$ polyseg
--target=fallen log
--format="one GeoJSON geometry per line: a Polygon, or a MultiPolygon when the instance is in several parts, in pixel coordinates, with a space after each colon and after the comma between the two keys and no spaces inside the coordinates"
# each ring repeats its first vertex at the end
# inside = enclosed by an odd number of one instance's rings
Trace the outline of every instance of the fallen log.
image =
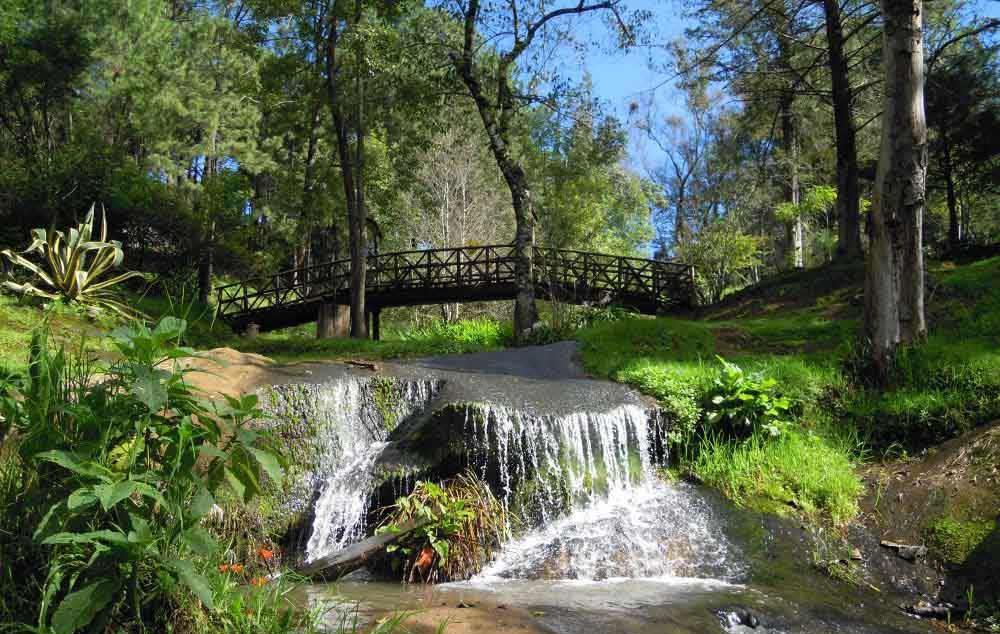
{"type": "Polygon", "coordinates": [[[372,371],[377,372],[379,368],[377,364],[373,362],[361,360],[345,360],[344,363],[351,366],[366,369],[372,371]]]}
{"type": "Polygon", "coordinates": [[[296,569],[296,573],[305,577],[330,581],[334,581],[355,570],[365,565],[369,560],[382,554],[388,546],[396,543],[410,534],[426,525],[430,520],[422,519],[416,522],[406,522],[395,531],[389,531],[374,535],[333,554],[306,563],[296,569]]]}

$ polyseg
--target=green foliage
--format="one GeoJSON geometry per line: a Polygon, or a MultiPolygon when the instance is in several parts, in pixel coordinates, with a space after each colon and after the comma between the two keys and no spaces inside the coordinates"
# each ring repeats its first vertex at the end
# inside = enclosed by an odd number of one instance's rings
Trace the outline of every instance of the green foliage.
{"type": "Polygon", "coordinates": [[[740,439],[762,432],[771,437],[779,436],[791,421],[792,401],[778,394],[776,379],[746,373],[740,366],[717,357],[722,366],[718,374],[713,380],[706,407],[708,427],[729,437],[740,439]]]}
{"type": "MultiPolygon", "coordinates": [[[[798,357],[750,354],[741,358],[739,365],[724,360],[721,367],[701,360],[716,350],[713,330],[718,324],[663,318],[635,319],[601,325],[579,332],[584,364],[589,371],[624,382],[656,398],[669,423],[669,438],[682,469],[689,469],[739,503],[786,513],[793,510],[843,523],[855,515],[861,486],[853,472],[852,458],[857,452],[857,443],[832,433],[824,425],[822,433],[807,431],[795,419],[805,416],[823,421],[822,404],[830,385],[839,385],[838,375],[827,367],[810,363],[798,357]]],[[[780,322],[788,336],[801,336],[794,322],[780,322]]],[[[753,327],[758,331],[766,330],[767,320],[762,319],[753,327]]],[[[726,322],[726,331],[745,322],[726,322]]]]}
{"type": "Polygon", "coordinates": [[[438,322],[411,330],[392,330],[387,327],[383,341],[347,338],[314,339],[305,330],[288,332],[267,333],[255,339],[230,342],[242,351],[268,355],[280,360],[329,359],[359,356],[370,359],[401,358],[473,352],[500,349],[512,338],[510,324],[503,324],[485,319],[465,320],[453,323],[438,322]]]}
{"type": "Polygon", "coordinates": [[[430,582],[467,579],[480,570],[504,541],[510,538],[510,518],[506,509],[494,496],[489,486],[470,470],[439,485],[428,481],[418,481],[409,495],[398,498],[389,511],[389,516],[375,533],[397,533],[415,527],[397,543],[387,547],[393,569],[402,573],[404,581],[430,582]]]}
{"type": "Polygon", "coordinates": [[[434,348],[440,354],[459,353],[474,349],[485,349],[502,346],[506,336],[503,325],[493,319],[480,318],[449,323],[438,321],[426,326],[399,333],[399,339],[404,342],[414,342],[434,348]]]}
{"type": "Polygon", "coordinates": [[[185,381],[186,371],[175,362],[194,353],[175,344],[185,331],[184,321],[167,317],[151,329],[139,324],[119,329],[110,336],[121,357],[98,378],[87,361],[50,348],[43,332],[33,336],[27,374],[4,383],[4,436],[15,439],[17,468],[23,485],[17,518],[3,517],[5,535],[3,558],[24,581],[23,588],[36,588],[39,593],[14,613],[25,619],[32,608],[37,624],[67,633],[111,623],[153,623],[167,617],[171,607],[193,596],[212,614],[217,598],[203,569],[219,555],[219,546],[201,523],[224,486],[245,503],[259,493],[264,476],[280,482],[283,473],[277,457],[266,448],[266,440],[246,426],[258,413],[255,396],[226,399],[225,406],[201,401],[185,381]]]}
{"type": "Polygon", "coordinates": [[[734,287],[741,288],[747,284],[746,271],[760,263],[760,239],[743,232],[736,223],[726,220],[718,220],[703,228],[693,240],[680,244],[677,249],[678,260],[695,266],[697,288],[701,301],[706,304],[712,304],[719,301],[729,289],[734,287]]]}
{"type": "Polygon", "coordinates": [[[786,515],[794,510],[810,516],[827,518],[835,524],[842,524],[851,520],[858,512],[857,500],[863,490],[849,457],[854,449],[847,441],[822,437],[814,433],[793,429],[776,438],[756,433],[744,441],[735,443],[711,434],[704,439],[691,468],[705,483],[718,488],[737,503],[786,515]]]}
{"type": "Polygon", "coordinates": [[[104,216],[99,238],[93,241],[94,223],[94,206],[91,206],[84,221],[66,234],[62,231],[48,232],[44,229],[33,229],[32,234],[33,241],[22,254],[35,255],[44,262],[44,267],[8,249],[0,253],[13,264],[27,270],[34,278],[33,282],[6,281],[3,285],[19,294],[61,300],[99,309],[108,309],[123,316],[130,316],[133,312],[118,299],[111,289],[128,279],[142,276],[136,272],[128,272],[103,280],[106,273],[121,265],[124,256],[119,241],[107,241],[107,220],[104,216]],[[45,288],[35,286],[39,281],[45,288]]]}

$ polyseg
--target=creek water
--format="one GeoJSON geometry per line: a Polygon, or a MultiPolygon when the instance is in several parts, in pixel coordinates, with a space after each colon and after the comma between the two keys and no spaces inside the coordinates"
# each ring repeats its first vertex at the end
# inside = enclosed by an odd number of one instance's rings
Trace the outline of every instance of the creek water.
{"type": "MultiPolygon", "coordinates": [[[[571,395],[602,391],[605,384],[574,378],[572,385],[549,378],[511,377],[500,374],[475,379],[489,385],[491,400],[469,399],[462,431],[469,463],[493,484],[502,503],[532,510],[532,528],[520,531],[480,573],[468,581],[427,587],[387,583],[356,573],[335,584],[308,584],[297,590],[302,607],[324,610],[331,631],[355,618],[364,624],[399,610],[423,610],[431,619],[424,629],[411,625],[411,632],[435,631],[433,619],[449,618],[448,632],[652,633],[657,632],[928,632],[925,625],[902,617],[885,600],[877,601],[856,589],[846,589],[812,572],[795,542],[765,532],[760,521],[728,505],[713,493],[689,484],[665,482],[656,472],[653,456],[661,429],[637,397],[624,390],[585,404],[571,395]],[[512,381],[517,394],[535,394],[533,403],[497,397],[497,384],[512,381]],[[545,400],[560,401],[560,407],[544,407],[545,400]]],[[[331,553],[363,537],[368,529],[364,522],[376,482],[376,461],[392,440],[384,426],[371,425],[373,406],[356,378],[346,377],[311,386],[317,406],[308,415],[333,417],[320,443],[327,447],[320,469],[314,470],[314,517],[305,555],[307,560],[331,553]]],[[[407,413],[429,407],[438,395],[435,389],[408,387],[400,412],[407,413]]],[[[457,381],[461,372],[445,369],[441,382],[457,381]]]]}

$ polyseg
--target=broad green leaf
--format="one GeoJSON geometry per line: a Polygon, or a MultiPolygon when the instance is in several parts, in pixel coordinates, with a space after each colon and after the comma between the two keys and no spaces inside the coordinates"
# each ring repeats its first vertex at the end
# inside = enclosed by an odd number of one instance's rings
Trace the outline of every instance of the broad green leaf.
{"type": "Polygon", "coordinates": [[[216,552],[218,546],[216,542],[213,538],[204,528],[199,525],[195,525],[184,531],[181,535],[182,541],[194,552],[199,555],[208,556],[216,552]]]}
{"type": "Polygon", "coordinates": [[[190,508],[189,515],[192,521],[198,521],[209,513],[215,502],[214,498],[207,488],[201,486],[193,499],[190,508]]]}
{"type": "Polygon", "coordinates": [[[170,340],[174,340],[182,336],[186,329],[187,325],[185,320],[169,315],[161,318],[155,327],[152,334],[158,345],[162,345],[170,340]]]}
{"type": "Polygon", "coordinates": [[[166,502],[160,493],[150,485],[143,482],[132,480],[127,480],[113,484],[101,485],[94,487],[94,493],[101,502],[103,508],[107,511],[124,499],[136,493],[153,500],[165,506],[166,502]]]}
{"type": "Polygon", "coordinates": [[[225,451],[221,450],[214,446],[205,444],[201,446],[199,449],[200,454],[225,460],[229,458],[229,454],[225,451]]]}
{"type": "Polygon", "coordinates": [[[164,381],[170,377],[170,372],[160,369],[144,367],[138,367],[131,386],[131,393],[152,412],[159,412],[166,405],[168,398],[168,392],[164,381]]]}
{"type": "Polygon", "coordinates": [[[93,487],[93,492],[99,501],[106,512],[123,500],[129,497],[138,490],[140,483],[127,480],[117,483],[100,485],[93,487]]]}
{"type": "Polygon", "coordinates": [[[237,475],[230,469],[226,466],[224,473],[227,482],[241,500],[245,499],[246,491],[246,487],[237,475]]]}
{"type": "Polygon", "coordinates": [[[128,543],[127,535],[119,531],[102,530],[93,532],[79,533],[68,533],[70,532],[57,533],[48,537],[41,542],[46,545],[65,544],[81,544],[103,542],[115,544],[124,544],[128,543]]]}
{"type": "Polygon", "coordinates": [[[51,624],[55,634],[71,634],[86,626],[110,603],[120,586],[118,580],[106,579],[101,579],[77,591],[68,594],[62,601],[53,615],[51,624]]]}
{"type": "Polygon", "coordinates": [[[52,462],[69,470],[77,474],[101,479],[107,483],[111,474],[111,471],[94,462],[84,460],[79,456],[73,453],[59,450],[53,450],[36,454],[39,459],[52,462]]]}
{"type": "Polygon", "coordinates": [[[75,491],[69,495],[66,502],[68,510],[73,511],[88,507],[99,499],[90,488],[82,488],[75,491]]]}
{"type": "Polygon", "coordinates": [[[189,587],[194,594],[205,606],[208,610],[214,610],[214,604],[212,592],[206,579],[195,571],[191,562],[184,560],[172,560],[166,564],[175,571],[179,580],[185,585],[189,587]]]}
{"type": "Polygon", "coordinates": [[[275,482],[281,484],[283,477],[283,472],[277,457],[273,454],[267,451],[247,446],[247,450],[255,457],[257,461],[271,479],[275,482]]]}
{"type": "Polygon", "coordinates": [[[132,527],[132,529],[128,534],[127,538],[130,543],[134,543],[145,544],[153,541],[153,534],[149,522],[142,517],[135,514],[130,513],[129,516],[132,527]]]}
{"type": "Polygon", "coordinates": [[[143,437],[137,435],[121,443],[109,452],[108,459],[113,469],[118,472],[126,472],[134,462],[137,457],[145,448],[145,441],[143,437]]]}

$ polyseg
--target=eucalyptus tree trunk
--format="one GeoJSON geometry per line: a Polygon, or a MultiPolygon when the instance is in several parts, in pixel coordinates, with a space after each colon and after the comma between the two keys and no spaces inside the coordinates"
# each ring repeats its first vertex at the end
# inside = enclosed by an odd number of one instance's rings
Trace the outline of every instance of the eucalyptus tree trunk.
{"type": "Polygon", "coordinates": [[[854,258],[861,254],[859,192],[859,175],[857,155],[856,132],[853,115],[853,93],[850,85],[849,70],[844,48],[844,38],[839,0],[824,0],[828,49],[829,66],[831,74],[837,160],[836,164],[838,231],[838,242],[837,253],[839,257],[854,258]]]}
{"type": "MultiPolygon", "coordinates": [[[[788,169],[788,182],[786,188],[786,201],[797,208],[800,201],[800,183],[798,167],[798,130],[792,106],[794,102],[794,93],[789,92],[782,98],[780,106],[782,129],[782,143],[785,157],[789,164],[788,169]]],[[[792,267],[796,269],[804,268],[803,228],[801,214],[797,210],[795,218],[786,226],[786,243],[792,267]]],[[[787,259],[781,265],[788,265],[787,259]]]]}
{"type": "Polygon", "coordinates": [[[927,137],[923,91],[924,78],[921,0],[882,0],[882,12],[884,17],[883,58],[885,85],[881,147],[869,228],[870,238],[865,289],[865,333],[871,348],[873,367],[879,380],[884,382],[888,377],[897,346],[921,341],[926,335],[924,312],[924,278],[922,248],[922,219],[925,203],[927,156],[927,137]]]}
{"type": "MultiPolygon", "coordinates": [[[[351,336],[357,338],[368,338],[368,322],[366,318],[366,282],[368,249],[366,240],[367,212],[365,192],[365,141],[366,133],[364,116],[365,84],[363,74],[365,51],[363,45],[358,45],[357,52],[358,75],[356,79],[357,99],[355,115],[355,192],[353,214],[349,222],[349,244],[351,264],[350,289],[351,299],[350,306],[351,336]]],[[[356,28],[361,22],[361,1],[357,0],[357,14],[355,20],[356,28]]]]}

